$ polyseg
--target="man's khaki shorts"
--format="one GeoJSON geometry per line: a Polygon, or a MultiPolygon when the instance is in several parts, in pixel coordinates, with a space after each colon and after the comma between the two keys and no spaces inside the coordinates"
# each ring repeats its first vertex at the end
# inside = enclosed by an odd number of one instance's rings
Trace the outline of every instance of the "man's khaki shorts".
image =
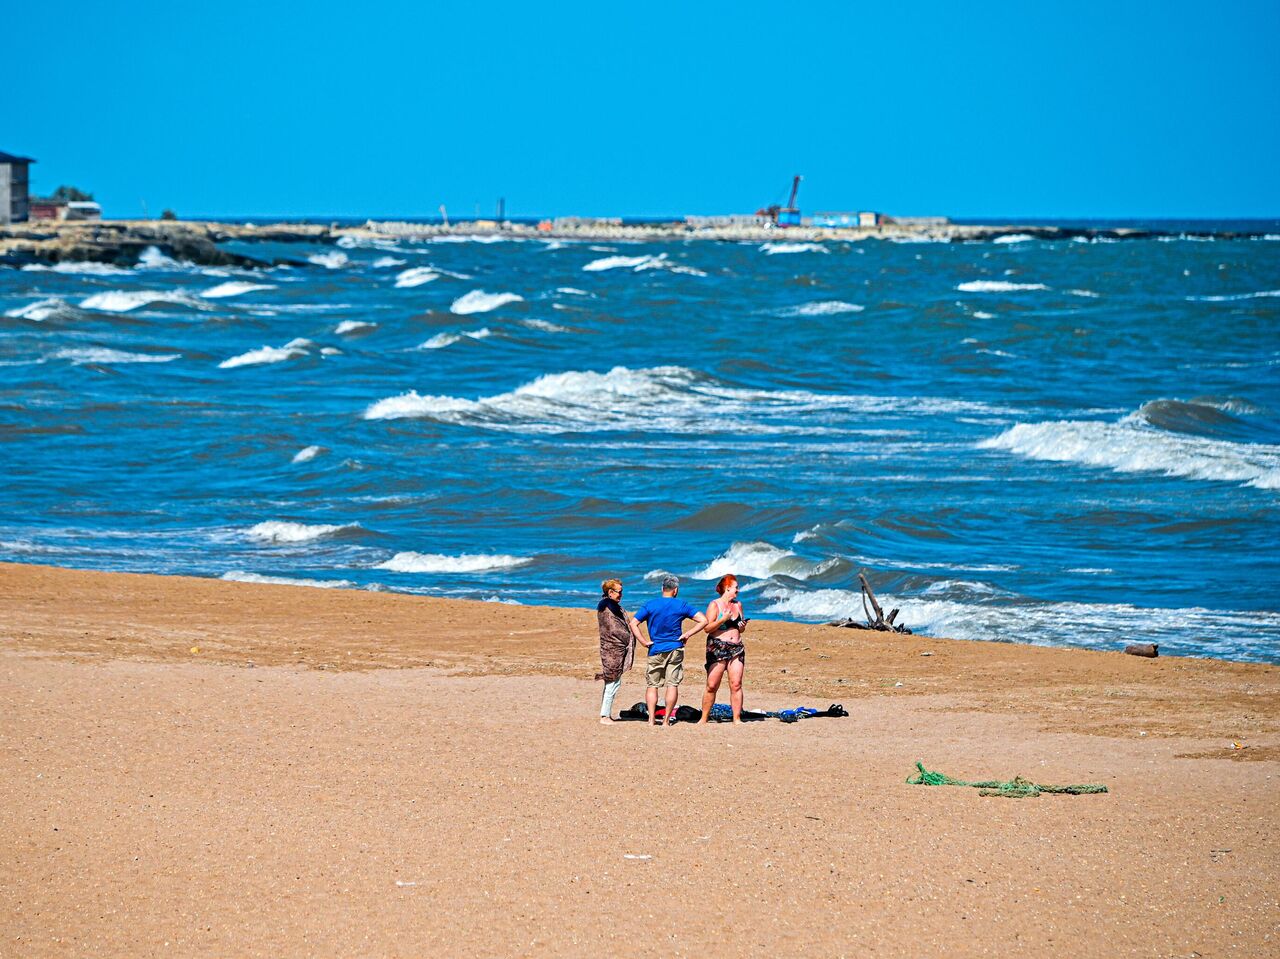
{"type": "Polygon", "coordinates": [[[683,679],[684,649],[680,648],[648,656],[646,674],[646,683],[647,687],[679,686],[683,679]]]}

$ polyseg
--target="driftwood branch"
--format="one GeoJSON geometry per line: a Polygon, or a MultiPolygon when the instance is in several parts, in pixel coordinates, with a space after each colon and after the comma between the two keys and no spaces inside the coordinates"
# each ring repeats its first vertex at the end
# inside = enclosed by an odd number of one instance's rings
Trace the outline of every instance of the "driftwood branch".
{"type": "Polygon", "coordinates": [[[860,583],[863,611],[867,621],[863,623],[851,618],[828,622],[826,625],[839,627],[883,631],[890,631],[907,634],[913,632],[904,624],[894,624],[900,610],[896,608],[892,609],[886,618],[864,572],[859,572],[858,577],[860,583]]]}

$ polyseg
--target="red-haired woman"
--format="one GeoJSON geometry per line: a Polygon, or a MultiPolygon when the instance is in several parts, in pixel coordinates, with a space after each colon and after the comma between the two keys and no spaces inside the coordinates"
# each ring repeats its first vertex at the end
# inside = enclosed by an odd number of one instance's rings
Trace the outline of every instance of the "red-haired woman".
{"type": "Polygon", "coordinates": [[[707,723],[723,677],[728,673],[733,722],[740,723],[743,703],[743,676],[745,668],[745,650],[742,637],[747,625],[738,596],[738,581],[733,574],[722,576],[716,586],[718,597],[709,604],[706,614],[707,649],[706,656],[707,686],[704,693],[700,723],[707,723]]]}

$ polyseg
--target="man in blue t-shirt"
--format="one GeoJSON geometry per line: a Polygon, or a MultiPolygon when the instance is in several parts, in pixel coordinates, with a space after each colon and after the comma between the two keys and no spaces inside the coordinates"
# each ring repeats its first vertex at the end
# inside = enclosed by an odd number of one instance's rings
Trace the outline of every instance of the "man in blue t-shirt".
{"type": "Polygon", "coordinates": [[[701,628],[706,622],[706,616],[686,602],[678,599],[679,579],[669,574],[662,579],[662,597],[647,600],[636,613],[631,628],[638,642],[648,648],[648,664],[646,672],[646,700],[650,725],[657,725],[656,712],[658,689],[665,685],[665,725],[673,724],[678,700],[678,688],[683,678],[684,645],[689,636],[699,630],[684,631],[681,626],[686,619],[695,620],[701,628]],[[642,636],[638,625],[641,621],[647,623],[649,635],[648,641],[642,636]]]}

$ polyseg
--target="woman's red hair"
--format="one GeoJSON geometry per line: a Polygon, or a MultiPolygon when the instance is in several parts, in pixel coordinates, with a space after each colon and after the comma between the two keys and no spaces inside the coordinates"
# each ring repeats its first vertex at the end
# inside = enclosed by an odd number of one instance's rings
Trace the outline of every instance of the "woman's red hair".
{"type": "Polygon", "coordinates": [[[727,574],[718,581],[716,588],[717,595],[723,595],[730,584],[737,584],[738,580],[733,574],[727,574]]]}

